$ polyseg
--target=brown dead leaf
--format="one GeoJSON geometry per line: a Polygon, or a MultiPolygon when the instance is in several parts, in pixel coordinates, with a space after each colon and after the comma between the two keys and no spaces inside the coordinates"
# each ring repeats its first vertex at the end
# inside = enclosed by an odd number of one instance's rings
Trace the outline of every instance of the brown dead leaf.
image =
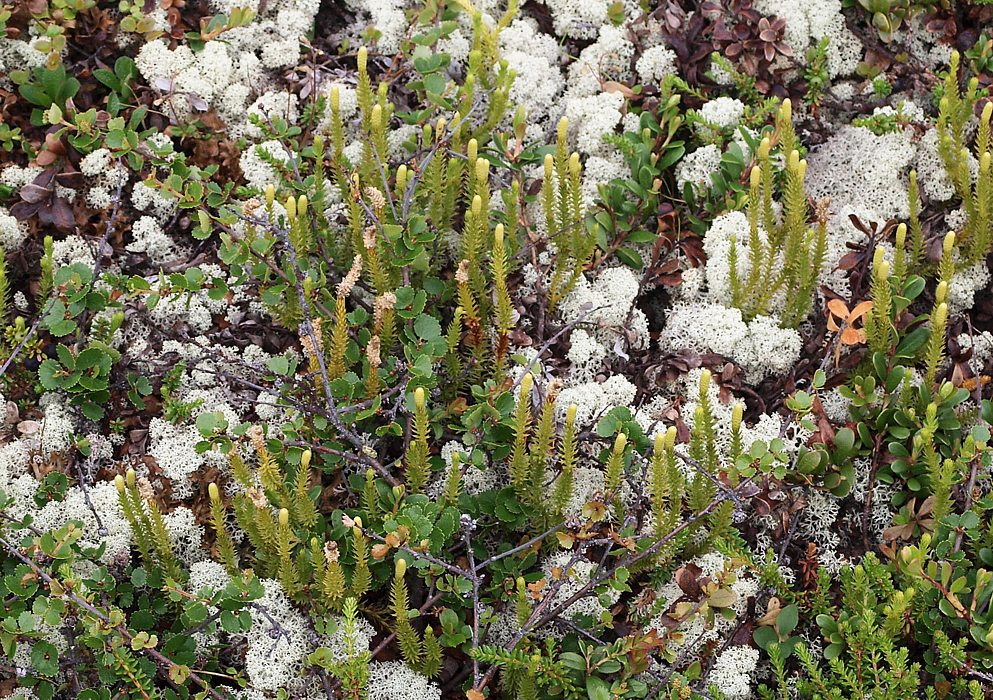
{"type": "Polygon", "coordinates": [[[601,83],[601,88],[603,92],[616,92],[622,94],[627,99],[631,99],[637,97],[637,93],[628,86],[616,81],[605,81],[601,83]]]}

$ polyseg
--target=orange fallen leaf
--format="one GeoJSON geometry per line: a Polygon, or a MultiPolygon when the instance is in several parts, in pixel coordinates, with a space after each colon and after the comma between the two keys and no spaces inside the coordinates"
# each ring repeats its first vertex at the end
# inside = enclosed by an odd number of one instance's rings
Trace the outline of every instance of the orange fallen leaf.
{"type": "Polygon", "coordinates": [[[840,332],[839,342],[835,350],[836,367],[840,360],[840,353],[843,345],[858,345],[866,342],[866,334],[864,328],[855,326],[873,307],[873,301],[863,301],[856,305],[853,309],[849,310],[846,304],[841,299],[832,299],[827,304],[828,317],[827,322],[828,329],[835,332],[840,332]]]}

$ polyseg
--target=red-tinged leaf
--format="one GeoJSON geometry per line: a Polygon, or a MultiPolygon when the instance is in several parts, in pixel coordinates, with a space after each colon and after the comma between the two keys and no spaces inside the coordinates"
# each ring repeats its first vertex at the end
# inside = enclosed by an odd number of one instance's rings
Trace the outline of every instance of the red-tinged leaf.
{"type": "Polygon", "coordinates": [[[41,202],[52,195],[53,190],[38,185],[33,182],[23,186],[19,192],[20,196],[25,202],[32,203],[37,203],[41,202]]]}
{"type": "Polygon", "coordinates": [[[698,599],[702,590],[699,579],[703,569],[691,562],[676,570],[675,580],[679,588],[689,597],[693,599],[698,599]]]}
{"type": "Polygon", "coordinates": [[[37,215],[39,210],[43,205],[40,203],[31,203],[23,201],[19,201],[10,207],[9,212],[13,216],[20,221],[29,220],[37,215]]]}
{"type": "Polygon", "coordinates": [[[32,180],[33,184],[46,188],[51,189],[53,188],[53,183],[57,172],[53,169],[49,169],[44,171],[32,180]]]}
{"type": "Polygon", "coordinates": [[[845,254],[839,261],[838,268],[843,271],[848,271],[853,269],[858,265],[859,259],[859,254],[853,251],[845,254]]]}
{"type": "Polygon", "coordinates": [[[48,209],[50,213],[50,223],[54,224],[59,230],[72,230],[75,225],[75,221],[72,210],[67,201],[58,197],[54,197],[48,209]]]}
{"type": "Polygon", "coordinates": [[[850,213],[849,218],[852,224],[860,231],[870,236],[874,233],[876,226],[873,224],[867,225],[861,221],[858,216],[850,213]]]}
{"type": "Polygon", "coordinates": [[[85,178],[81,172],[77,171],[66,171],[59,173],[56,177],[56,182],[64,187],[75,189],[81,189],[85,184],[85,178]]]}
{"type": "Polygon", "coordinates": [[[58,159],[58,155],[49,150],[43,150],[36,156],[36,163],[42,167],[46,167],[54,163],[58,159]]]}

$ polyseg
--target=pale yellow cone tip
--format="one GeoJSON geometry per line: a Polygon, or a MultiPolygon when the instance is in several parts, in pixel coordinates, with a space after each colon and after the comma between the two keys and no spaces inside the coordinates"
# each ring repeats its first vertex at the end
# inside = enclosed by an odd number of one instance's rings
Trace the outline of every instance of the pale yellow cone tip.
{"type": "Polygon", "coordinates": [[[123,493],[125,490],[125,478],[119,474],[115,476],[114,482],[117,489],[119,493],[123,493]]]}
{"type": "Polygon", "coordinates": [[[559,139],[564,141],[566,138],[569,121],[567,117],[564,116],[560,118],[557,127],[557,135],[559,139]]]}
{"type": "Polygon", "coordinates": [[[712,376],[710,369],[705,369],[701,372],[700,379],[700,389],[701,393],[706,393],[709,389],[710,384],[712,376]]]}
{"type": "Polygon", "coordinates": [[[989,122],[993,116],[993,102],[987,102],[984,106],[981,115],[981,119],[986,122],[989,122]]]}
{"type": "Polygon", "coordinates": [[[302,454],[300,463],[302,469],[308,469],[310,465],[312,458],[312,452],[310,449],[306,449],[302,454]]]}
{"type": "Polygon", "coordinates": [[[670,448],[674,447],[677,434],[677,430],[675,426],[669,426],[666,432],[665,439],[666,447],[670,448]]]}
{"type": "Polygon", "coordinates": [[[134,469],[128,469],[126,473],[126,480],[128,488],[134,488],[136,481],[136,474],[134,469]]]}
{"type": "Polygon", "coordinates": [[[753,165],[750,175],[750,186],[757,189],[761,181],[761,171],[759,167],[753,165]]]}
{"type": "Polygon", "coordinates": [[[663,451],[665,442],[665,434],[660,432],[655,434],[653,445],[653,453],[659,454],[663,451]]]}
{"type": "Polygon", "coordinates": [[[278,517],[279,525],[283,527],[288,526],[289,520],[289,514],[287,508],[282,508],[279,512],[278,517]]]}
{"type": "Polygon", "coordinates": [[[366,479],[372,481],[375,477],[375,473],[373,469],[369,468],[366,473],[366,479]]]}
{"type": "Polygon", "coordinates": [[[368,52],[367,47],[363,46],[358,49],[357,58],[357,65],[360,72],[365,72],[367,65],[367,60],[368,52]]]}
{"type": "Polygon", "coordinates": [[[768,137],[764,137],[760,143],[758,149],[758,156],[763,159],[768,158],[771,148],[771,142],[768,137]]]}
{"type": "Polygon", "coordinates": [[[217,485],[215,482],[211,482],[208,486],[208,491],[210,499],[215,502],[219,500],[219,490],[217,485]]]}
{"type": "Polygon", "coordinates": [[[943,241],[943,254],[950,254],[951,251],[955,244],[956,238],[955,232],[948,232],[943,241]]]}
{"type": "Polygon", "coordinates": [[[576,404],[570,404],[567,409],[566,418],[566,422],[571,424],[575,421],[578,408],[576,404]]]}
{"type": "Polygon", "coordinates": [[[736,402],[732,409],[732,425],[735,429],[741,424],[743,417],[743,406],[740,402],[736,402]]]}
{"type": "Polygon", "coordinates": [[[425,405],[425,393],[423,387],[417,387],[414,393],[415,407],[419,410],[423,409],[425,405]]]}
{"type": "Polygon", "coordinates": [[[550,176],[553,168],[554,161],[553,157],[550,153],[545,155],[543,163],[546,175],[546,177],[550,176]]]}
{"type": "Polygon", "coordinates": [[[948,306],[946,302],[942,302],[936,310],[936,319],[939,324],[943,324],[947,318],[948,314],[948,306]]]}
{"type": "Polygon", "coordinates": [[[477,158],[475,167],[477,180],[482,184],[485,184],[488,180],[489,169],[490,165],[489,161],[484,158],[477,158]]]}
{"type": "Polygon", "coordinates": [[[503,224],[497,224],[494,231],[494,241],[497,246],[502,246],[504,241],[504,228],[503,224]]]}
{"type": "Polygon", "coordinates": [[[569,162],[569,167],[570,173],[574,176],[579,174],[581,167],[580,158],[578,152],[573,152],[570,157],[569,162]]]}
{"type": "Polygon", "coordinates": [[[622,432],[617,435],[615,439],[614,450],[617,454],[624,450],[626,446],[627,438],[626,434],[622,432]]]}
{"type": "Polygon", "coordinates": [[[897,228],[896,235],[896,242],[898,247],[902,249],[905,243],[907,229],[907,225],[904,223],[900,223],[897,228]]]}
{"type": "Polygon", "coordinates": [[[474,197],[471,204],[471,211],[474,216],[479,216],[480,212],[481,212],[482,202],[481,196],[477,194],[474,197]]]}
{"type": "Polygon", "coordinates": [[[395,577],[398,579],[404,578],[407,568],[407,564],[406,560],[401,558],[396,560],[395,567],[395,577]]]}
{"type": "Polygon", "coordinates": [[[948,291],[948,284],[946,281],[942,281],[937,285],[935,295],[936,301],[940,303],[946,300],[948,291]]]}
{"type": "Polygon", "coordinates": [[[270,207],[273,205],[275,198],[275,187],[271,182],[266,188],[265,195],[267,206],[270,207]]]}
{"type": "Polygon", "coordinates": [[[873,267],[880,265],[883,261],[885,252],[881,246],[877,246],[874,250],[873,261],[873,267]]]}
{"type": "Polygon", "coordinates": [[[284,205],[287,213],[287,216],[291,219],[295,219],[297,215],[296,199],[290,195],[287,199],[284,205]]]}
{"type": "Polygon", "coordinates": [[[520,386],[522,396],[526,396],[530,395],[533,383],[533,375],[529,372],[523,376],[520,386]]]}

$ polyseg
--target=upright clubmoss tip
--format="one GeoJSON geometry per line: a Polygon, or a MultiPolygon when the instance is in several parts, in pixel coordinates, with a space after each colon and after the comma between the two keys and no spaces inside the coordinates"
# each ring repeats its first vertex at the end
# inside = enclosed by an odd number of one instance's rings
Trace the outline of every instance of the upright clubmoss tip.
{"type": "Polygon", "coordinates": [[[627,442],[627,435],[622,432],[616,436],[614,446],[614,453],[621,453],[625,449],[627,442]]]}
{"type": "Polygon", "coordinates": [[[522,378],[520,385],[521,396],[525,397],[529,396],[533,385],[533,375],[528,371],[522,378]]]}

